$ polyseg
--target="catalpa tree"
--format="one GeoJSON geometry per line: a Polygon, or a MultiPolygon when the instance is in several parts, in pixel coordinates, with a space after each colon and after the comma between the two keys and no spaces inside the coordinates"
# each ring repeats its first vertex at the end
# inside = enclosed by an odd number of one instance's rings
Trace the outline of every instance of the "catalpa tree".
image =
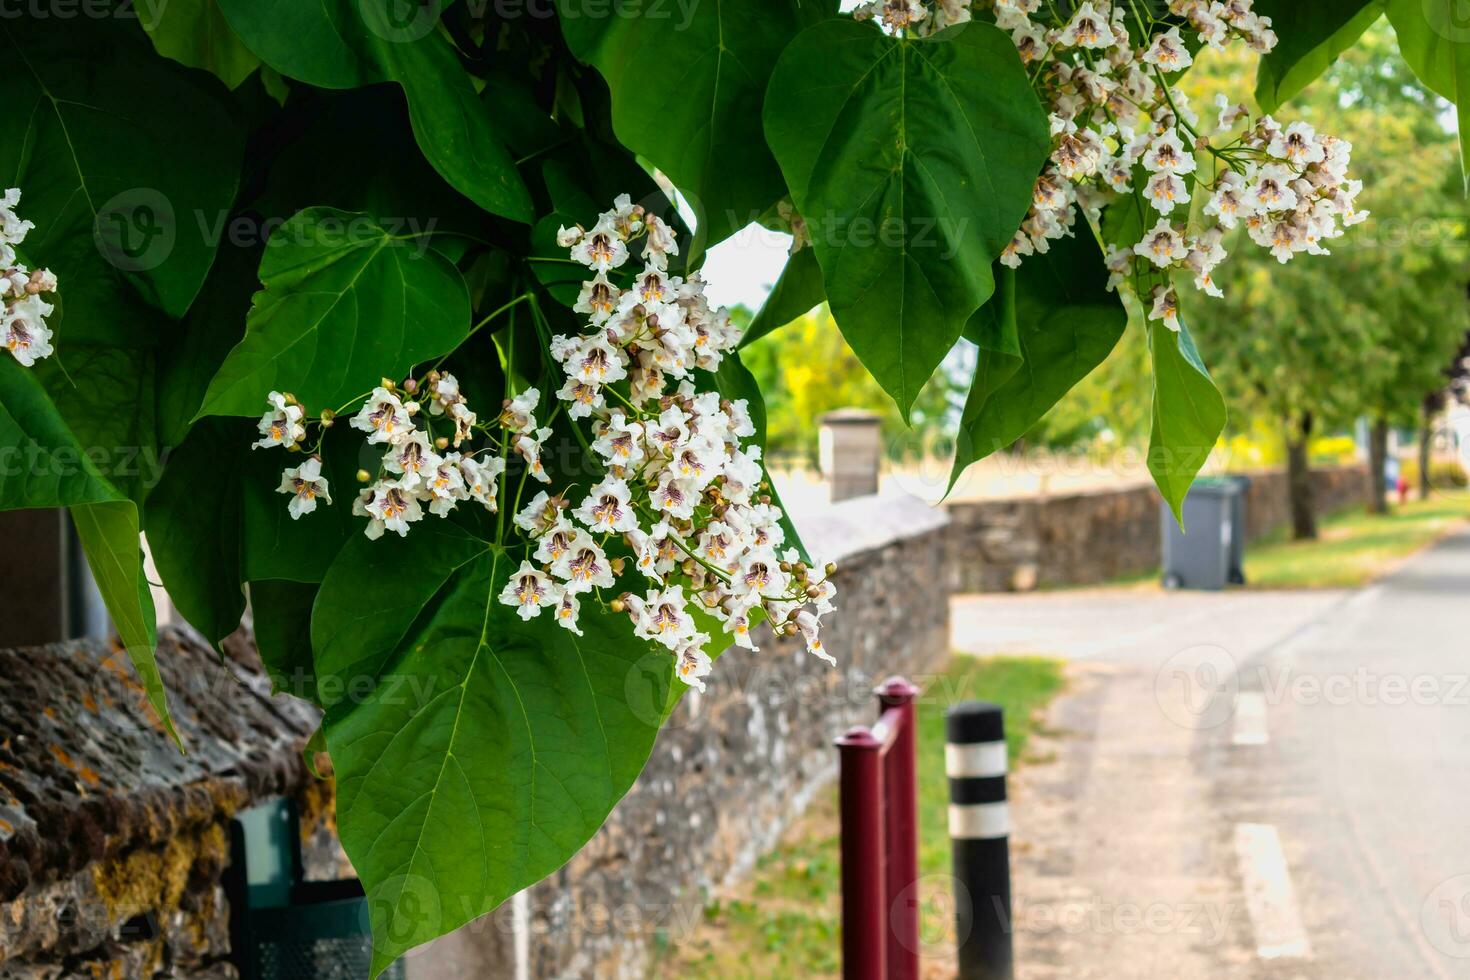
{"type": "Polygon", "coordinates": [[[0,471],[0,507],[68,507],[113,620],[163,726],[169,725],[139,531],[178,610],[215,643],[239,628],[248,598],[257,645],[278,686],[323,708],[321,739],[338,779],[340,836],[370,894],[376,968],[481,914],[559,867],[594,833],[643,768],[663,718],[764,620],[826,660],[820,626],[833,607],[832,567],[805,553],[762,469],[762,401],[738,347],[825,301],[852,349],[906,415],[937,365],[963,337],[981,348],[954,471],[1015,440],[1108,355],[1125,328],[1119,289],[1133,290],[1148,311],[1154,382],[1151,469],[1175,509],[1224,425],[1225,407],[1179,314],[1180,290],[1218,291],[1214,271],[1234,246],[1266,248],[1283,262],[1321,250],[1363,216],[1345,142],[1271,115],[1386,10],[1417,73],[1453,100],[1470,61],[1450,0],[1112,0],[883,0],[842,13],[835,0],[569,0],[523,5],[352,0],[174,0],[0,22],[12,135],[0,148],[0,299],[0,430],[25,464],[0,471]],[[701,268],[709,247],[753,222],[792,234],[793,253],[770,299],[743,336],[705,297],[701,268]],[[1238,44],[1263,53],[1258,106],[1191,107],[1174,85],[1203,48],[1238,44]],[[135,459],[167,460],[160,477],[135,459]]]}

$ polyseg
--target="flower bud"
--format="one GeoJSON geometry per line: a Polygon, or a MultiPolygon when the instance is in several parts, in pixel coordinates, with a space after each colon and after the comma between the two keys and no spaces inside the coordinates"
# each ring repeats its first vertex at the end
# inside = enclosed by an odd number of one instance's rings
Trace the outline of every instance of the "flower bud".
{"type": "Polygon", "coordinates": [[[610,566],[614,575],[618,576],[622,576],[625,566],[625,560],[620,557],[611,559],[610,566]]]}
{"type": "Polygon", "coordinates": [[[329,424],[336,416],[336,412],[330,409],[323,409],[320,415],[321,421],[325,424],[329,424]]]}
{"type": "Polygon", "coordinates": [[[414,416],[419,412],[420,406],[416,401],[410,401],[405,403],[404,407],[406,412],[410,416],[414,416]]]}
{"type": "Polygon", "coordinates": [[[359,483],[367,484],[371,481],[372,477],[368,471],[364,469],[359,469],[356,474],[356,478],[359,483]]]}
{"type": "Polygon", "coordinates": [[[380,380],[380,386],[390,391],[396,390],[396,383],[391,379],[383,376],[380,380]]]}
{"type": "Polygon", "coordinates": [[[609,605],[610,610],[615,613],[623,613],[626,609],[626,605],[621,598],[616,598],[611,601],[609,605]]]}
{"type": "Polygon", "coordinates": [[[825,574],[829,576],[833,574],[837,571],[837,567],[835,563],[830,562],[824,567],[825,574]]]}
{"type": "Polygon", "coordinates": [[[402,385],[402,390],[407,394],[412,395],[416,393],[419,386],[416,380],[409,378],[404,381],[402,385]]]}
{"type": "Polygon", "coordinates": [[[780,571],[791,573],[793,567],[791,563],[783,560],[779,564],[780,571]]]}
{"type": "Polygon", "coordinates": [[[435,444],[436,448],[442,451],[448,448],[450,442],[448,438],[443,436],[441,436],[435,439],[435,444]]]}

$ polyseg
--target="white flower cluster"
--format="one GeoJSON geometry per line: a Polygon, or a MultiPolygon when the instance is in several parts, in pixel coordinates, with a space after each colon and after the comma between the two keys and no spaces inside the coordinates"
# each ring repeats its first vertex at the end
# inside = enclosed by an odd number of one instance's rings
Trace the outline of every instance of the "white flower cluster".
{"type": "MultiPolygon", "coordinates": [[[[833,663],[820,638],[820,619],[833,608],[832,566],[810,566],[785,541],[781,511],[766,493],[759,446],[742,446],[756,431],[745,400],[726,401],[717,390],[698,390],[696,371],[715,372],[740,338],[726,311],[709,307],[698,275],[685,279],[668,272],[668,257],[679,253],[674,230],[622,195],[591,229],[561,228],[559,242],[592,273],[573,308],[589,320],[585,334],[552,338],[549,351],[565,376],[547,426],[536,420],[541,393],[532,387],[505,401],[498,418],[486,424],[470,409],[454,376],[437,370],[398,385],[384,378],[349,423],[385,450],[377,475],[359,471],[364,488],[352,511],[370,519],[365,534],[374,540],[389,530],[403,536],[427,512],[444,517],[460,502],[473,501],[496,513],[505,494],[506,454],[513,452],[525,462],[511,522],[524,536],[525,558],[498,598],[527,621],[549,608],[558,624],[580,635],[579,612],[589,597],[632,618],[634,634],[670,650],[680,679],[701,690],[712,663],[700,620],[717,622],[742,646],[755,651],[750,629],[763,613],[779,633],[803,636],[809,652],[833,663]],[[523,509],[518,505],[525,478],[552,483],[540,456],[556,416],[565,409],[574,426],[590,419],[590,439],[576,431],[604,475],[574,507],[563,491],[541,490],[523,509]],[[460,448],[478,432],[498,436],[499,456],[460,448]],[[648,583],[646,589],[604,596],[625,572],[648,583]],[[623,270],[636,239],[642,239],[643,268],[634,276],[623,270]]],[[[287,509],[295,519],[332,500],[318,451],[337,414],[326,410],[314,421],[291,394],[271,392],[255,445],[309,453],[301,466],[285,469],[279,490],[292,496],[287,509]]]]}
{"type": "MultiPolygon", "coordinates": [[[[1219,49],[1239,41],[1264,54],[1278,43],[1270,18],[1255,13],[1252,0],[1167,0],[1173,22],[1160,19],[1145,0],[1089,0],[1058,3],[1041,0],[986,0],[998,27],[1009,32],[1050,111],[1052,154],[1035,186],[1031,210],[1000,258],[1008,267],[1019,268],[1025,257],[1048,252],[1052,241],[1075,234],[1078,206],[1095,223],[1103,206],[1125,195],[1137,195],[1147,230],[1139,242],[1113,247],[1107,256],[1111,289],[1127,281],[1151,304],[1150,317],[1177,331],[1178,298],[1170,282],[1172,272],[1187,273],[1206,295],[1221,296],[1212,272],[1227,256],[1224,232],[1244,224],[1251,240],[1285,262],[1301,252],[1325,254],[1323,243],[1369,217],[1354,204],[1363,185],[1347,176],[1351,145],[1298,122],[1284,127],[1268,115],[1252,121],[1248,108],[1221,100],[1218,125],[1206,135],[1183,93],[1175,90],[1169,79],[1194,61],[1178,20],[1204,44],[1219,49]],[[1197,197],[1206,202],[1199,211],[1206,224],[1191,228],[1189,203],[1197,197]],[[1198,166],[1197,152],[1208,153],[1213,163],[1208,179],[1198,166]]],[[[970,18],[970,0],[873,0],[853,12],[858,19],[880,19],[886,29],[922,36],[970,18]]]]}
{"type": "MultiPolygon", "coordinates": [[[[1206,295],[1222,296],[1212,272],[1226,259],[1225,232],[1244,224],[1251,239],[1285,262],[1300,252],[1325,254],[1323,243],[1369,216],[1354,205],[1362,183],[1347,179],[1351,145],[1298,122],[1284,128],[1268,115],[1252,122],[1247,108],[1220,98],[1218,125],[1206,136],[1184,93],[1174,90],[1168,78],[1193,64],[1189,47],[1178,26],[1165,28],[1141,5],[1122,0],[1082,2],[1064,19],[1039,0],[995,0],[997,24],[1010,31],[1024,62],[1037,65],[1035,76],[1051,111],[1053,154],[1034,188],[1032,209],[1000,260],[1014,269],[1026,256],[1047,252],[1051,241],[1074,233],[1076,203],[1095,222],[1103,206],[1123,195],[1135,195],[1146,217],[1141,241],[1109,248],[1110,289],[1128,281],[1150,303],[1149,316],[1178,331],[1178,300],[1169,273],[1185,272],[1206,295]],[[1203,194],[1205,224],[1191,228],[1187,204],[1203,194]],[[1197,151],[1212,157],[1210,178],[1200,170],[1197,151]],[[1128,27],[1149,40],[1145,47],[1135,47],[1128,27]]],[[[1185,20],[1202,43],[1219,49],[1240,40],[1259,52],[1270,52],[1278,42],[1269,19],[1252,11],[1252,0],[1169,0],[1170,13],[1185,20]]]]}
{"type": "Polygon", "coordinates": [[[756,649],[750,633],[759,610],[782,632],[803,635],[809,652],[833,663],[820,638],[820,618],[832,609],[831,567],[810,567],[785,541],[781,512],[764,493],[759,447],[741,445],[756,432],[746,400],[724,400],[718,391],[697,389],[695,369],[714,373],[740,337],[726,310],[709,307],[701,278],[670,275],[667,258],[679,252],[674,230],[624,196],[590,228],[561,228],[557,241],[591,271],[574,309],[588,317],[587,333],[553,338],[550,351],[567,378],[558,395],[574,419],[593,417],[591,451],[605,463],[606,475],[576,506],[542,491],[514,520],[536,544],[501,597],[527,618],[553,607],[558,620],[574,629],[579,595],[613,586],[624,561],[606,555],[610,538],[623,546],[635,571],[651,582],[644,593],[624,592],[610,604],[632,617],[635,635],[660,643],[674,654],[680,679],[702,690],[710,667],[709,634],[699,630],[696,609],[721,624],[743,648],[756,649]],[[641,237],[643,269],[614,279],[641,237]]]}
{"type": "Polygon", "coordinates": [[[22,192],[17,188],[10,188],[0,195],[0,298],[3,302],[3,314],[0,318],[0,342],[21,365],[28,367],[55,352],[51,344],[52,333],[44,319],[54,311],[53,305],[43,300],[41,294],[54,292],[57,287],[57,277],[46,269],[29,270],[17,261],[16,246],[20,245],[34,224],[20,219],[15,211],[22,192]]]}

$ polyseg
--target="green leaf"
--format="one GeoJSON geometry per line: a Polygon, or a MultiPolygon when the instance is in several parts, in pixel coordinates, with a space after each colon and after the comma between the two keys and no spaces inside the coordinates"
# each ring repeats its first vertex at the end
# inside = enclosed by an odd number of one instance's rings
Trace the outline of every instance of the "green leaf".
{"type": "Polygon", "coordinates": [[[250,581],[249,588],[255,640],[262,661],[271,679],[274,693],[286,693],[306,701],[317,702],[316,678],[310,642],[310,628],[312,607],[319,590],[319,585],[274,580],[250,581]]]}
{"type": "Polygon", "coordinates": [[[1053,242],[1049,253],[1027,257],[1020,269],[1008,276],[997,272],[1001,288],[971,324],[970,336],[982,347],[976,377],[963,413],[949,488],[971,463],[1014,443],[1035,425],[1062,397],[1106,359],[1125,330],[1128,316],[1119,296],[1106,288],[1108,275],[1098,243],[1084,226],[1077,236],[1053,242]]]}
{"type": "Polygon", "coordinates": [[[1367,29],[1384,14],[1384,0],[1317,0],[1256,0],[1255,12],[1271,18],[1279,40],[1275,49],[1260,59],[1254,95],[1263,112],[1272,113],[1322,75],[1343,52],[1352,47],[1367,29]]]}
{"type": "Polygon", "coordinates": [[[1470,17],[1465,16],[1463,0],[1387,0],[1387,16],[1396,33],[1401,54],[1421,82],[1457,106],[1457,118],[1461,147],[1462,170],[1466,178],[1466,189],[1470,192],[1470,17]]]}
{"type": "Polygon", "coordinates": [[[0,76],[0,96],[14,123],[0,147],[0,180],[24,190],[20,214],[37,225],[24,244],[34,264],[51,268],[63,284],[61,335],[67,340],[151,345],[158,341],[157,325],[138,295],[173,316],[181,316],[192,302],[213,260],[216,242],[200,230],[199,221],[227,212],[234,198],[244,143],[215,80],[158,57],[126,19],[7,19],[0,27],[0,55],[9,66],[0,76]]]}
{"type": "Polygon", "coordinates": [[[140,20],[158,53],[190,67],[211,72],[233,90],[259,66],[260,61],[241,41],[228,24],[216,0],[142,0],[137,6],[140,20]]]}
{"type": "Polygon", "coordinates": [[[267,65],[284,75],[327,89],[350,89],[385,81],[395,82],[404,90],[416,140],[422,152],[443,178],[486,211],[528,224],[534,216],[530,196],[502,139],[497,134],[491,110],[482,104],[449,39],[439,29],[440,4],[402,5],[393,0],[328,0],[307,5],[294,0],[218,0],[231,27],[267,65]],[[404,11],[412,12],[407,21],[397,18],[404,11]]]}
{"type": "Polygon", "coordinates": [[[468,334],[470,310],[465,282],[453,265],[425,244],[390,235],[369,216],[311,208],[294,216],[271,236],[259,271],[263,287],[247,316],[245,337],[229,354],[208,389],[199,415],[259,415],[271,390],[291,391],[315,414],[323,408],[336,408],[371,390],[382,376],[400,377],[417,363],[454,350],[468,334]]]}
{"type": "Polygon", "coordinates": [[[0,441],[16,465],[0,466],[0,510],[69,506],[125,500],[126,496],[112,482],[103,467],[109,462],[87,452],[66,423],[34,371],[22,367],[10,357],[0,358],[0,441]]]}
{"type": "Polygon", "coordinates": [[[241,494],[246,475],[244,448],[254,429],[241,419],[203,419],[171,454],[162,479],[149,496],[145,507],[145,526],[154,563],[172,601],[186,620],[215,645],[238,628],[246,606],[241,581],[241,494]]]}
{"type": "Polygon", "coordinates": [[[114,486],[135,502],[141,502],[160,476],[163,466],[157,440],[155,403],[157,387],[154,351],[144,349],[65,343],[53,358],[39,362],[33,369],[67,425],[114,486]]]}
{"type": "Polygon", "coordinates": [[[99,466],[99,459],[110,464],[112,456],[100,457],[76,438],[35,373],[6,358],[0,359],[0,444],[13,454],[10,465],[0,468],[0,509],[69,506],[85,553],[108,610],[154,708],[167,730],[176,738],[156,663],[153,606],[143,574],[137,508],[99,466]]]}
{"type": "Polygon", "coordinates": [[[699,242],[708,247],[755,220],[786,192],[781,175],[761,135],[761,107],[774,64],[791,37],[803,27],[835,12],[835,4],[813,0],[727,0],[679,5],[657,0],[627,0],[612,16],[590,17],[580,0],[558,0],[563,34],[574,55],[596,67],[611,89],[613,126],[621,143],[665,172],[700,214],[699,242]]]}
{"type": "Polygon", "coordinates": [[[178,736],[172,722],[163,681],[156,662],[156,635],[155,614],[148,582],[143,571],[138,508],[131,500],[73,506],[70,511],[85,555],[114,626],[141,681],[148,700],[166,731],[177,742],[178,736]]]}
{"type": "Polygon", "coordinates": [[[322,449],[323,470],[333,501],[329,506],[321,501],[313,512],[293,520],[288,511],[289,496],[278,492],[284,467],[299,465],[303,457],[276,449],[248,450],[255,431],[236,443],[240,455],[249,457],[242,466],[244,543],[240,578],[251,582],[270,579],[304,583],[321,583],[337,552],[348,539],[364,530],[366,519],[352,516],[352,501],[361,488],[355,477],[360,467],[376,473],[385,447],[366,444],[360,431],[352,429],[343,422],[331,428],[322,449]]]}
{"type": "Polygon", "coordinates": [[[768,297],[741,338],[739,346],[743,347],[806,314],[825,300],[821,268],[813,248],[806,247],[790,255],[782,272],[768,297]]]}
{"type": "Polygon", "coordinates": [[[338,783],[338,824],[344,846],[366,888],[374,938],[373,975],[413,947],[454,929],[559,868],[595,833],[646,763],[661,722],[675,696],[670,657],[632,640],[626,616],[600,612],[591,596],[581,606],[582,638],[554,624],[549,614],[524,622],[497,598],[519,561],[446,522],[418,527],[407,538],[357,539],[339,555],[316,600],[311,627],[318,684],[341,694],[328,701],[324,728],[338,783]]]}
{"type": "Polygon", "coordinates": [[[765,132],[786,177],[797,209],[809,220],[831,310],[851,348],[907,416],[919,392],[994,288],[992,266],[1030,208],[1032,187],[1049,151],[1048,123],[1010,38],[991,24],[975,22],[918,41],[891,37],[870,24],[841,19],[820,23],[797,36],[785,50],[773,74],[765,108],[765,132]]]}
{"type": "Polygon", "coordinates": [[[1182,504],[1197,474],[1209,457],[1227,421],[1226,407],[1185,326],[1177,333],[1155,323],[1150,332],[1154,377],[1153,414],[1148,466],[1163,497],[1182,526],[1182,504]]]}

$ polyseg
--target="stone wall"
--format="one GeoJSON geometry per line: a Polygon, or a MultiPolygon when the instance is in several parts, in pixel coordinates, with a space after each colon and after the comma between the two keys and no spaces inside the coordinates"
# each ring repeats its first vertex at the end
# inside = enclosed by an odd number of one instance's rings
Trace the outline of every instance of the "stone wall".
{"type": "Polygon", "coordinates": [[[491,977],[580,980],[647,977],[659,951],[691,936],[714,889],[742,878],[836,773],[835,737],[852,724],[876,719],[873,686],[895,672],[919,680],[943,667],[949,652],[949,608],[945,580],[947,521],[944,514],[915,499],[866,497],[838,503],[799,524],[804,541],[817,559],[839,561],[837,610],[823,637],[842,665],[836,670],[810,656],[799,641],[761,636],[759,654],[734,648],[718,660],[706,695],[690,692],[664,730],[639,781],[594,840],[561,871],[491,914],[408,959],[409,977],[451,980],[491,977]]]}
{"type": "MultiPolygon", "coordinates": [[[[1114,490],[1011,500],[955,501],[945,505],[953,523],[951,536],[951,589],[956,592],[1023,591],[1042,586],[1094,584],[1132,575],[1145,574],[1159,568],[1161,551],[1160,500],[1152,485],[1137,485],[1114,490]]],[[[1289,523],[1287,483],[1284,471],[1249,472],[1252,483],[1247,498],[1248,538],[1258,539],[1289,523]]],[[[1319,514],[1354,505],[1365,505],[1369,494],[1366,469],[1363,465],[1314,470],[1319,514]]]]}
{"type": "Polygon", "coordinates": [[[229,954],[229,912],[220,880],[229,860],[228,822],[238,810],[272,797],[295,796],[304,819],[304,858],[311,867],[340,865],[340,849],[331,830],[331,785],[309,780],[300,753],[315,724],[315,710],[287,698],[274,698],[247,645],[231,644],[227,662],[187,630],[165,629],[159,636],[158,656],[185,754],[163,732],[122,651],[103,641],[84,641],[0,652],[0,980],[42,980],[72,976],[205,978],[234,976],[229,954]]]}

